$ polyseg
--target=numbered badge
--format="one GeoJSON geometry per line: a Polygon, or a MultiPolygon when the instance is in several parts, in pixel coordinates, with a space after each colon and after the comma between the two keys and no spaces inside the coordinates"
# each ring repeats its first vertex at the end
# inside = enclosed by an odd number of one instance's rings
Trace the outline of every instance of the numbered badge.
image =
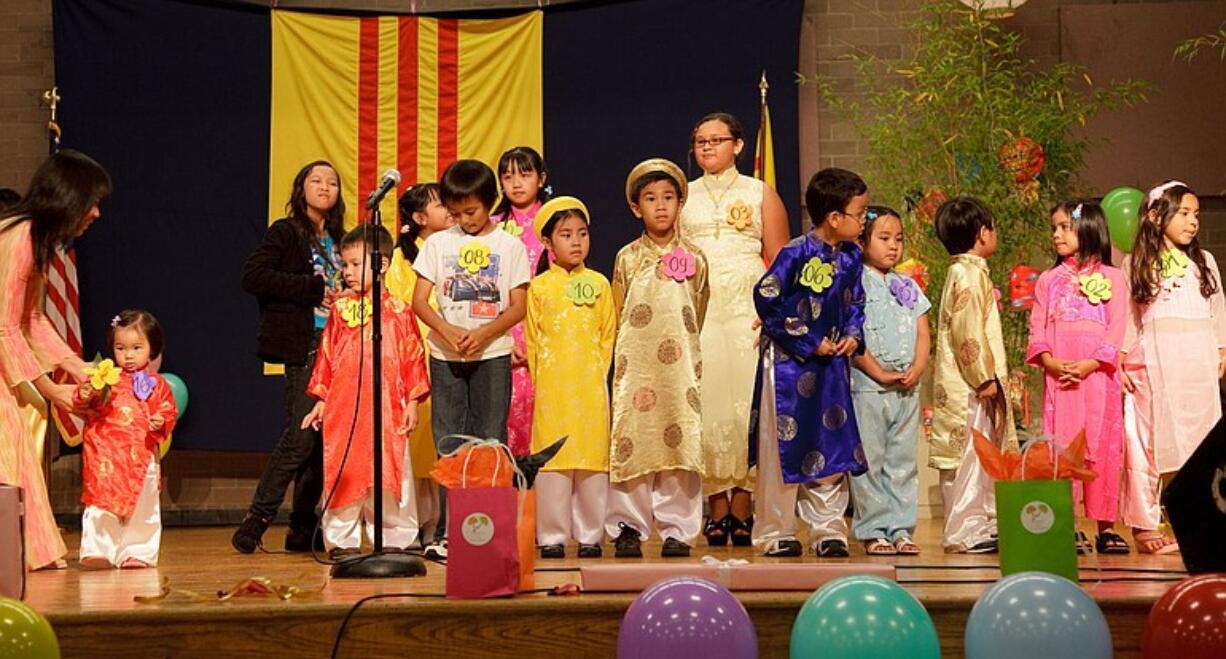
{"type": "Polygon", "coordinates": [[[804,265],[800,278],[801,285],[808,287],[815,293],[821,293],[833,284],[834,268],[832,264],[823,261],[817,257],[813,257],[804,265]]]}
{"type": "Polygon", "coordinates": [[[600,293],[597,282],[590,277],[580,276],[572,279],[566,289],[566,296],[577,306],[590,306],[594,304],[600,293]]]}
{"type": "Polygon", "coordinates": [[[470,273],[475,274],[491,264],[489,247],[483,243],[477,241],[473,241],[463,247],[460,252],[458,259],[459,265],[470,273]]]}
{"type": "Polygon", "coordinates": [[[682,282],[694,276],[696,272],[696,258],[693,254],[679,246],[662,257],[664,274],[668,277],[678,282],[682,282]]]}

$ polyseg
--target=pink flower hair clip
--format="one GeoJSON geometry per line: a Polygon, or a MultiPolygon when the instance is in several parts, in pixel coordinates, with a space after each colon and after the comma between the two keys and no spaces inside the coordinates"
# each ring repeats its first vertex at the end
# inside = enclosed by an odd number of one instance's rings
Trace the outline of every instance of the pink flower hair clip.
{"type": "Polygon", "coordinates": [[[113,328],[117,327],[120,323],[121,319],[120,315],[116,315],[111,319],[110,326],[113,328]]]}

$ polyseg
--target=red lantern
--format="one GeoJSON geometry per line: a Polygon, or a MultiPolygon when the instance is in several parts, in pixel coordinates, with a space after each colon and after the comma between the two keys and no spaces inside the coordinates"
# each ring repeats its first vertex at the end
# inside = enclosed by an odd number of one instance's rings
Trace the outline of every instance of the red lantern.
{"type": "Polygon", "coordinates": [[[923,222],[927,224],[933,223],[936,213],[939,208],[947,199],[946,193],[939,188],[933,188],[925,191],[915,210],[917,217],[923,222]]]}
{"type": "Polygon", "coordinates": [[[1021,137],[1002,145],[999,156],[1001,166],[1007,172],[1013,175],[1016,182],[1023,183],[1034,180],[1043,170],[1045,163],[1045,157],[1042,147],[1035,141],[1028,137],[1021,137]]]}
{"type": "Polygon", "coordinates": [[[904,261],[896,265],[894,269],[897,273],[911,278],[917,284],[921,291],[925,293],[930,280],[930,275],[925,265],[919,261],[913,258],[909,258],[904,261]]]}
{"type": "Polygon", "coordinates": [[[1015,311],[1031,310],[1035,302],[1035,289],[1039,275],[1037,269],[1025,264],[1016,264],[1010,271],[1010,307],[1015,311]]]}

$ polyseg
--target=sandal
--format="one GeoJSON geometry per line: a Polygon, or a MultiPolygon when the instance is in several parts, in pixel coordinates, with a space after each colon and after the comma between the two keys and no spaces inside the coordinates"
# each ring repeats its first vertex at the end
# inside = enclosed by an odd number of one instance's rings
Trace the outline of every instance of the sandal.
{"type": "Polygon", "coordinates": [[[752,516],[746,520],[741,520],[732,514],[728,514],[724,519],[724,526],[725,530],[731,538],[732,545],[744,547],[752,545],[752,531],[754,520],[752,516]]]}
{"type": "Polygon", "coordinates": [[[1178,543],[1161,532],[1156,530],[1135,532],[1133,536],[1137,546],[1138,554],[1167,555],[1180,552],[1178,543]]]}
{"type": "Polygon", "coordinates": [[[898,536],[894,542],[894,547],[897,554],[902,555],[920,555],[921,549],[909,536],[898,536]]]}
{"type": "Polygon", "coordinates": [[[867,555],[894,555],[898,553],[894,545],[883,538],[878,537],[865,541],[864,546],[867,555]]]}
{"type": "Polygon", "coordinates": [[[1101,555],[1125,555],[1130,554],[1131,548],[1121,535],[1109,529],[1097,534],[1095,541],[1095,549],[1101,555]]]}
{"type": "Polygon", "coordinates": [[[1091,544],[1088,538],[1084,532],[1078,531],[1075,534],[1075,539],[1076,551],[1078,555],[1088,555],[1091,551],[1091,544]]]}
{"type": "Polygon", "coordinates": [[[708,518],[704,528],[703,534],[707,541],[709,546],[725,546],[728,541],[728,520],[731,516],[730,514],[718,520],[712,518],[708,518]]]}

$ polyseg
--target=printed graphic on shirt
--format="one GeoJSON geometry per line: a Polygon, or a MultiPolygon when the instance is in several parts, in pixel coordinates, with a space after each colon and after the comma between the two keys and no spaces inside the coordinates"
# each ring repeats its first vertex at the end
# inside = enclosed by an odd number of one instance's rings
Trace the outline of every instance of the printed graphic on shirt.
{"type": "Polygon", "coordinates": [[[500,262],[500,254],[489,254],[489,264],[473,273],[459,263],[459,256],[444,256],[443,270],[447,273],[442,282],[443,295],[455,302],[468,302],[468,318],[487,320],[497,319],[499,313],[500,293],[498,285],[500,262]]]}
{"type": "MultiPolygon", "coordinates": [[[[339,255],[329,235],[322,240],[322,245],[312,244],[311,249],[313,275],[324,278],[326,290],[333,293],[340,291],[343,287],[342,273],[339,267],[339,255]]],[[[315,325],[317,329],[322,329],[329,314],[329,308],[321,304],[315,308],[315,325]]]]}

